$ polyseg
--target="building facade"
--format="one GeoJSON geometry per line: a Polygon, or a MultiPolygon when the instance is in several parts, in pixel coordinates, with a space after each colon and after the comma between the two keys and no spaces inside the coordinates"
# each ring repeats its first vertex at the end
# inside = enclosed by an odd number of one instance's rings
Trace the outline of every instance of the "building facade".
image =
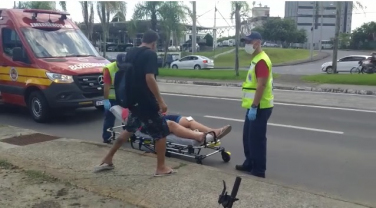
{"type": "Polygon", "coordinates": [[[251,28],[258,27],[262,27],[264,20],[270,16],[270,7],[265,6],[263,7],[253,7],[252,10],[252,18],[251,24],[252,24],[251,28]]]}
{"type": "MultiPolygon", "coordinates": [[[[289,1],[285,1],[285,18],[290,18],[296,21],[298,29],[302,29],[306,30],[307,34],[307,42],[311,43],[313,36],[313,41],[315,48],[318,48],[320,40],[330,40],[334,37],[335,33],[336,13],[337,2],[333,1],[289,1]],[[313,25],[313,33],[311,30],[313,25]]],[[[341,1],[340,24],[340,33],[351,33],[351,26],[353,5],[353,1],[341,1]]]]}

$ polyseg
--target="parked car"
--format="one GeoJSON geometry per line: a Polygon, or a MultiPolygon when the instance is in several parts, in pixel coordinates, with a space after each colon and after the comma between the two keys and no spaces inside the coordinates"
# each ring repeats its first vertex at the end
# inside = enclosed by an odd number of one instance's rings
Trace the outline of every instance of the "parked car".
{"type": "Polygon", "coordinates": [[[189,55],[191,56],[186,56],[182,58],[171,63],[171,67],[174,69],[197,69],[195,70],[204,69],[209,69],[214,68],[214,60],[208,58],[204,56],[196,55],[189,55]]]}
{"type": "Polygon", "coordinates": [[[281,47],[281,45],[275,43],[269,42],[264,42],[263,45],[263,47],[281,47]]]}
{"type": "MultiPolygon", "coordinates": [[[[358,67],[359,65],[359,61],[362,61],[370,58],[372,56],[366,55],[349,55],[351,56],[346,56],[338,60],[337,61],[337,72],[350,72],[350,70],[354,67],[358,67]]],[[[321,66],[321,70],[329,74],[333,73],[333,69],[332,64],[334,62],[326,62],[321,66]]]]}

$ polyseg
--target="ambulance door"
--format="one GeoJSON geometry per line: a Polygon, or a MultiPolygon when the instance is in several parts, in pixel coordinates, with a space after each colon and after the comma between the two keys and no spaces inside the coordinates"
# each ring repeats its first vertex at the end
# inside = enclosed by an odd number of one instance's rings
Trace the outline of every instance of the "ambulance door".
{"type": "Polygon", "coordinates": [[[20,105],[25,106],[24,94],[25,86],[26,88],[27,70],[30,62],[27,55],[26,51],[23,45],[18,33],[13,27],[13,25],[9,26],[8,24],[1,24],[0,27],[1,44],[0,45],[0,89],[3,101],[5,103],[20,105]],[[13,61],[13,49],[18,47],[23,50],[26,58],[23,62],[19,61],[13,61]]]}

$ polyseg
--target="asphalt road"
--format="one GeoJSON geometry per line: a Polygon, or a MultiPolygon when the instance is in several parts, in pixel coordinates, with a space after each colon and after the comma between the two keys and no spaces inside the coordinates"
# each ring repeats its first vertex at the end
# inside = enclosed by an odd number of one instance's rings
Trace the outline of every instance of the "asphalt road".
{"type": "MultiPolygon", "coordinates": [[[[270,180],[318,192],[328,193],[348,200],[376,206],[376,161],[376,123],[376,112],[364,112],[346,111],[328,108],[315,108],[290,105],[276,105],[268,129],[268,163],[267,176],[270,180]]],[[[230,163],[223,163],[219,154],[208,158],[204,161],[204,165],[215,166],[224,169],[233,170],[235,165],[243,162],[242,134],[244,111],[240,107],[239,101],[219,99],[208,99],[196,97],[178,97],[171,95],[163,95],[169,107],[169,112],[192,116],[197,120],[209,126],[218,127],[228,124],[233,125],[233,130],[222,142],[223,146],[233,154],[230,163]]],[[[17,126],[69,138],[75,138],[101,142],[102,113],[92,109],[80,110],[74,115],[60,117],[47,124],[38,124],[32,121],[26,113],[20,109],[0,108],[0,123],[17,126]]]]}
{"type": "MultiPolygon", "coordinates": [[[[332,60],[332,56],[327,57],[327,58],[320,60],[303,64],[288,66],[273,67],[273,71],[276,73],[281,74],[286,74],[303,75],[318,74],[322,73],[321,69],[321,65],[326,62],[331,62],[332,60]]],[[[369,52],[357,51],[338,51],[337,57],[339,59],[346,56],[353,55],[369,55],[369,52]]],[[[332,54],[332,50],[325,50],[325,52],[330,52],[328,53],[332,54]]]]}

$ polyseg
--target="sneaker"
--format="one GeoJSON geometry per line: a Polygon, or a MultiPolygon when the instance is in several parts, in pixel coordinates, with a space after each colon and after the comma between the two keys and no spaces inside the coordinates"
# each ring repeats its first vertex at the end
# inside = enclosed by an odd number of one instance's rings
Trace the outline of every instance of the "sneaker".
{"type": "Polygon", "coordinates": [[[100,165],[95,167],[93,172],[95,173],[98,172],[108,170],[112,170],[114,169],[114,165],[112,164],[103,163],[101,164],[100,165]]]}

